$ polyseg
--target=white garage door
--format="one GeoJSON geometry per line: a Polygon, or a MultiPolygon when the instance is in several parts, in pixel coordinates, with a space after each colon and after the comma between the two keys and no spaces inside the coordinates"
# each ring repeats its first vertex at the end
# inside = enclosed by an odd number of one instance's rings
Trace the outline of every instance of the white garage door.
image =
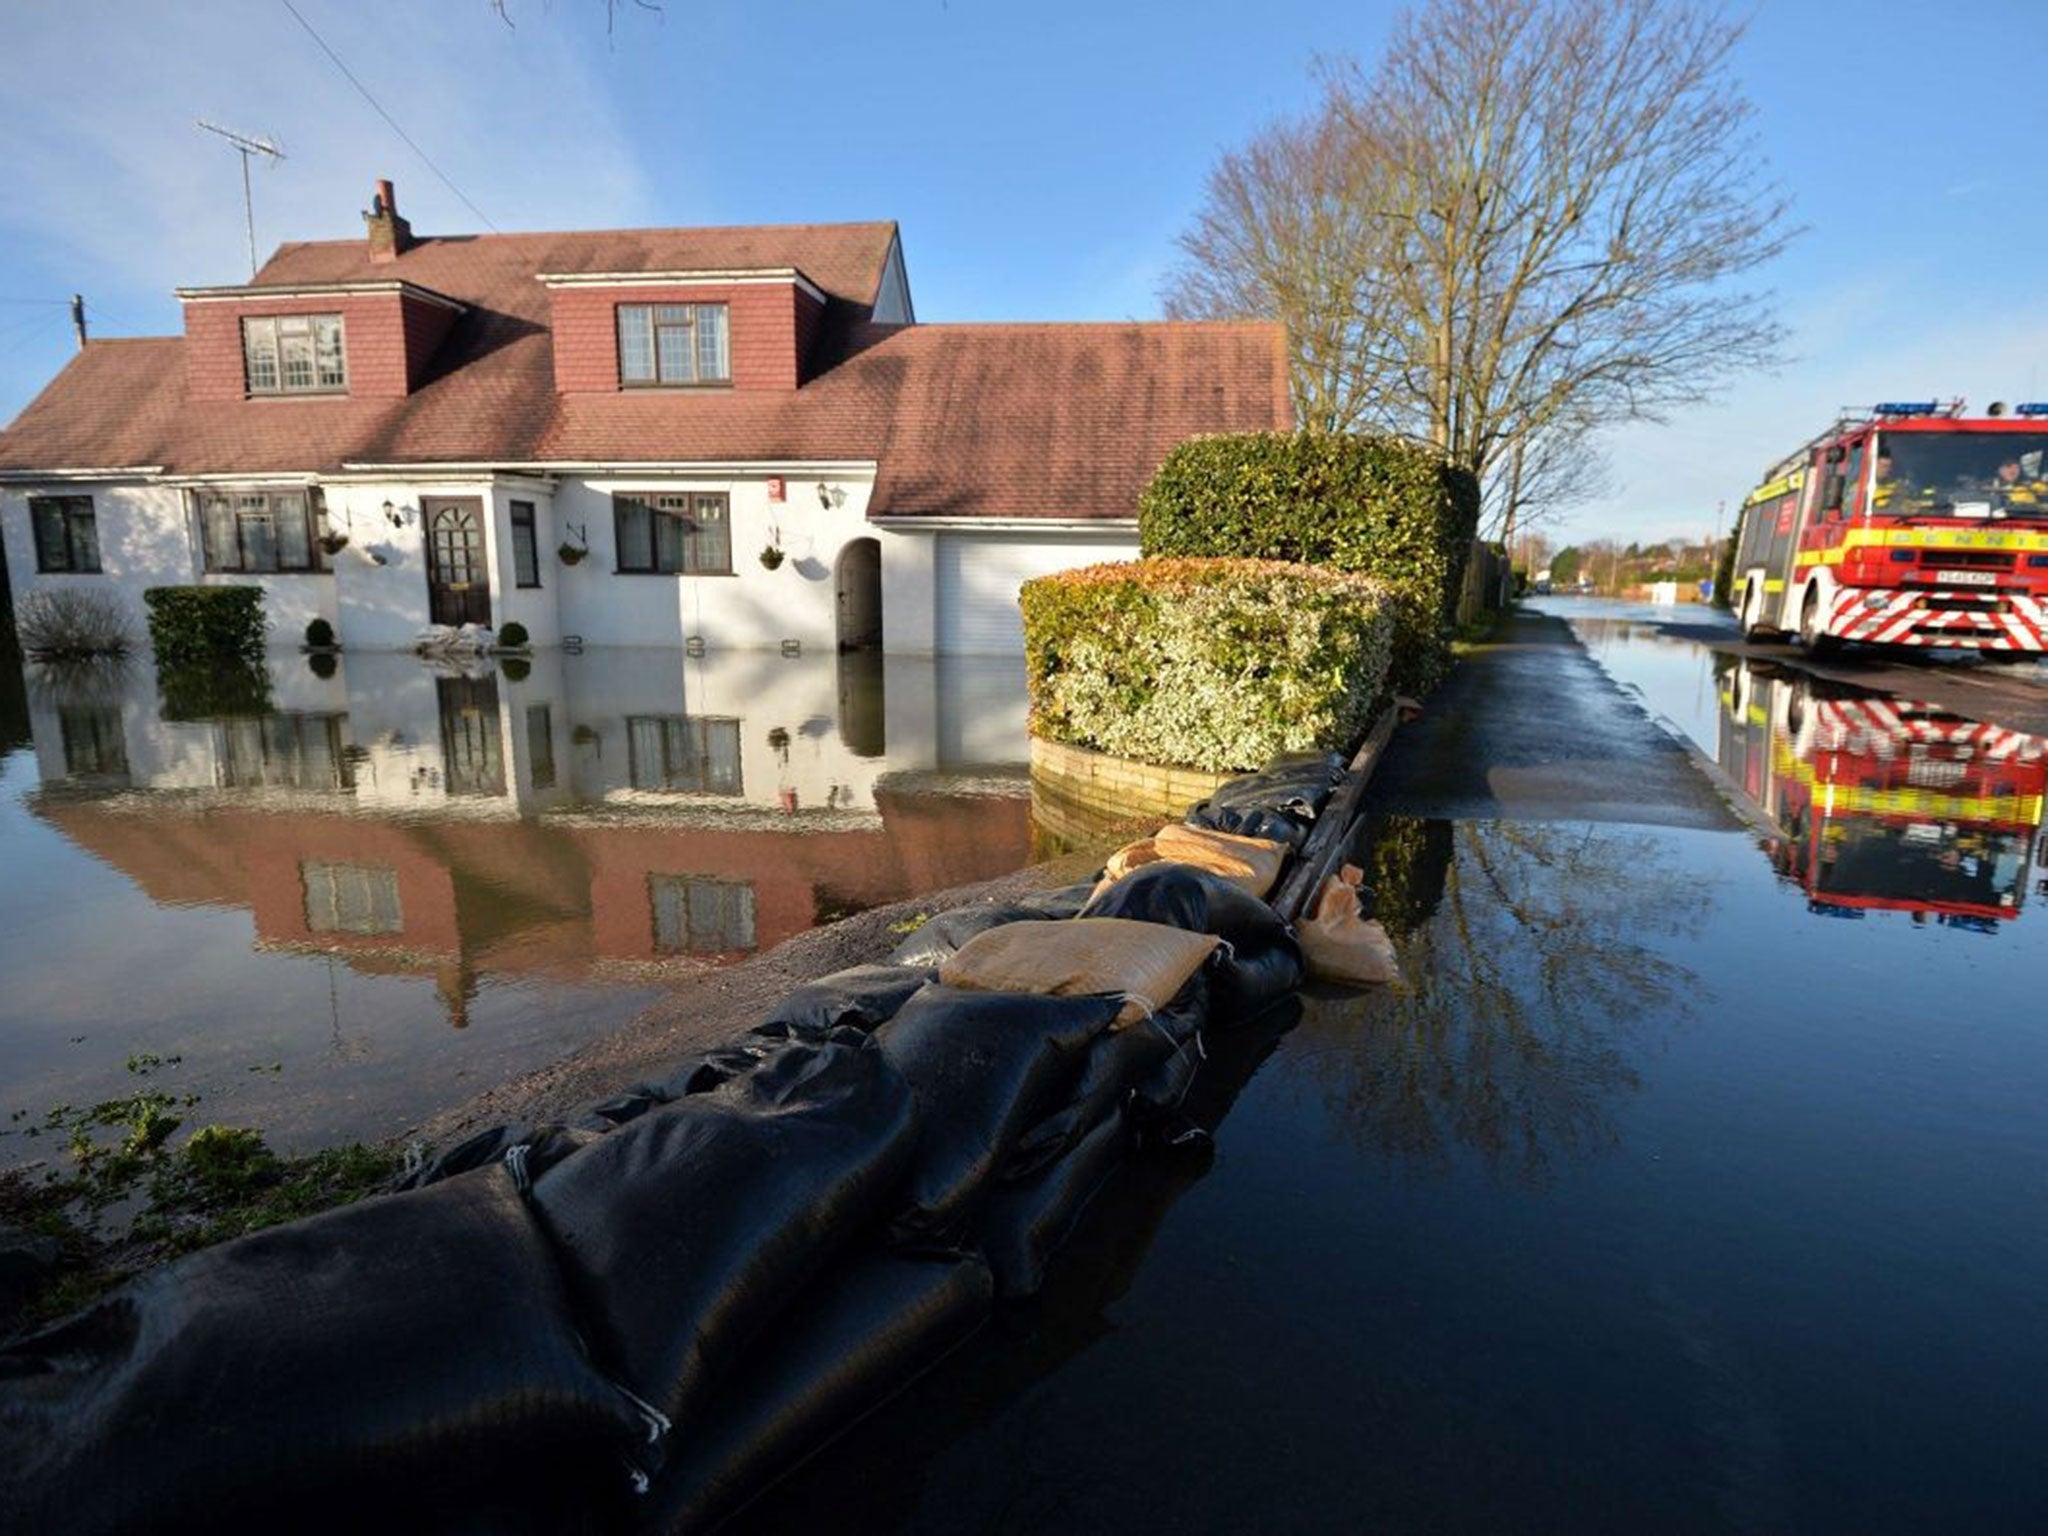
{"type": "Polygon", "coordinates": [[[1112,560],[1135,558],[1138,552],[1135,532],[1114,538],[1024,537],[1013,535],[940,534],[936,550],[936,647],[943,654],[1021,655],[1023,644],[1022,622],[1016,598],[1027,579],[1068,568],[1112,560]]]}

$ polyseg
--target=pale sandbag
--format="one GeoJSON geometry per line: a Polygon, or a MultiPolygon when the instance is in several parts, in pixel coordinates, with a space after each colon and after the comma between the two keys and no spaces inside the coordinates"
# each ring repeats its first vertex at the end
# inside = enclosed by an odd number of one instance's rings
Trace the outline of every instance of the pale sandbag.
{"type": "Polygon", "coordinates": [[[1189,864],[1221,876],[1253,896],[1264,898],[1275,885],[1289,849],[1283,843],[1196,826],[1173,825],[1161,828],[1153,840],[1160,859],[1189,864]]]}
{"type": "Polygon", "coordinates": [[[1116,1021],[1123,1024],[1165,1009],[1218,946],[1217,938],[1157,924],[1118,918],[1077,918],[1065,922],[1010,925],[978,934],[941,966],[940,980],[943,985],[982,991],[1017,992],[1059,996],[1118,994],[1129,999],[1116,1021]]]}
{"type": "Polygon", "coordinates": [[[1330,875],[1320,888],[1315,908],[1298,923],[1297,934],[1310,974],[1314,979],[1356,985],[1398,983],[1402,978],[1390,939],[1377,921],[1363,918],[1356,890],[1337,875],[1330,875]]]}
{"type": "Polygon", "coordinates": [[[1105,863],[1104,879],[1111,882],[1120,879],[1134,869],[1159,860],[1163,857],[1154,838],[1146,838],[1125,845],[1112,854],[1105,863]]]}

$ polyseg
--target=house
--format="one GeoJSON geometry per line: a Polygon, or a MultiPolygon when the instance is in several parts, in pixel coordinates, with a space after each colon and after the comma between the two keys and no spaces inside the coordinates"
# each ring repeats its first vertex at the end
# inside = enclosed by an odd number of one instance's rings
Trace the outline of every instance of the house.
{"type": "Polygon", "coordinates": [[[898,231],[893,223],[417,237],[379,181],[362,240],[284,244],[247,285],[183,288],[183,336],[91,341],[0,437],[0,545],[18,600],[40,588],[111,590],[142,620],[141,591],[161,583],[260,584],[276,644],[296,643],[309,619],[325,617],[350,649],[404,649],[428,623],[523,624],[535,643],[873,646],[904,653],[1017,653],[1017,586],[1043,571],[1135,554],[1137,495],[1171,446],[1196,433],[1288,427],[1291,418],[1280,330],[1255,323],[918,324],[898,231]]]}

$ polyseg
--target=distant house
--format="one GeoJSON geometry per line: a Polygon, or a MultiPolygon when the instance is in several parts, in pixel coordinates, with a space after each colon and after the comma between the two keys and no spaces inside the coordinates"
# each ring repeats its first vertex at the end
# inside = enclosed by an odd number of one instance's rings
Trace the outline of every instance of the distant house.
{"type": "Polygon", "coordinates": [[[162,583],[259,583],[280,644],[323,615],[351,648],[403,648],[428,623],[521,623],[540,646],[574,635],[594,644],[874,646],[919,653],[1012,653],[1021,645],[1015,591],[1031,574],[1136,553],[1135,500],[1169,448],[1192,434],[1289,426],[1286,364],[1279,329],[1261,324],[917,324],[894,223],[415,238],[381,181],[361,240],[285,244],[248,285],[182,289],[182,337],[91,341],[0,437],[0,536],[17,598],[47,584],[114,590],[141,616],[141,590],[162,583]]]}

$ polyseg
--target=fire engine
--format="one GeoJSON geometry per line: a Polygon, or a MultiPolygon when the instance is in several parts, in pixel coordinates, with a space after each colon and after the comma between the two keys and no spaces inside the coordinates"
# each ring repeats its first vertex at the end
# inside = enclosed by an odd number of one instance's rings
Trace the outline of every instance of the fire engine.
{"type": "Polygon", "coordinates": [[[1776,673],[1755,663],[1736,662],[1722,675],[1718,759],[1728,776],[1777,828],[1769,856],[1781,876],[1805,891],[1811,911],[1858,918],[1874,910],[1908,910],[1916,921],[1989,931],[2018,915],[2025,897],[2048,787],[2048,741],[1994,724],[1968,720],[1927,704],[1776,673]]]}
{"type": "Polygon", "coordinates": [[[1814,652],[1842,642],[2033,653],[2048,649],[2048,403],[2023,404],[2010,416],[1998,405],[1983,417],[1965,417],[1960,400],[1948,406],[1928,401],[1886,404],[1849,414],[1776,465],[1744,502],[1732,587],[1746,638],[1789,633],[1814,652]]]}

